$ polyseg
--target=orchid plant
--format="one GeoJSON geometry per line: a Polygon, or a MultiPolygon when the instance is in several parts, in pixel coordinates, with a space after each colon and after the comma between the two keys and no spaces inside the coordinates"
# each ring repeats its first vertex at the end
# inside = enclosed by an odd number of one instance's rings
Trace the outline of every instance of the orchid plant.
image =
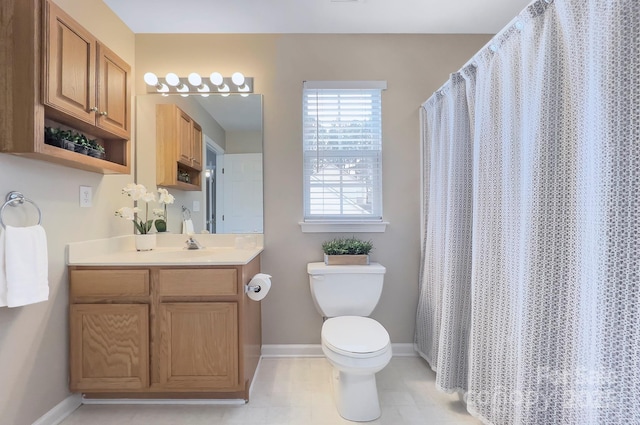
{"type": "Polygon", "coordinates": [[[173,204],[175,199],[173,195],[169,194],[167,189],[160,188],[157,190],[158,194],[158,201],[164,208],[157,208],[153,210],[153,214],[157,217],[155,221],[155,227],[158,232],[165,232],[167,229],[167,204],[173,204]]]}
{"type": "Polygon", "coordinates": [[[122,207],[115,212],[115,215],[124,219],[133,221],[135,228],[139,234],[148,234],[153,224],[153,219],[149,221],[149,203],[155,201],[155,192],[148,192],[144,185],[132,183],[130,183],[122,189],[122,193],[130,197],[135,201],[141,201],[145,203],[144,214],[144,219],[139,216],[141,211],[139,207],[122,207]]]}

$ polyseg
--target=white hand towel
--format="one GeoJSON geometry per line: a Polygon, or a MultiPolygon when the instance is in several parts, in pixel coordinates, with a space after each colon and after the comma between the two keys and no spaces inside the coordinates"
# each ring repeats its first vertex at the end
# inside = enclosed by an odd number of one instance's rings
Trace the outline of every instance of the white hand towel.
{"type": "Polygon", "coordinates": [[[8,307],[16,307],[48,300],[49,293],[48,280],[48,259],[46,233],[41,225],[27,227],[18,227],[6,226],[4,249],[6,285],[6,299],[8,307]]]}
{"type": "Polygon", "coordinates": [[[7,284],[6,279],[5,252],[5,239],[6,231],[2,231],[0,234],[0,307],[7,306],[7,284]]]}
{"type": "Polygon", "coordinates": [[[187,219],[183,221],[183,229],[182,233],[191,235],[194,234],[194,227],[193,223],[191,219],[187,219]]]}

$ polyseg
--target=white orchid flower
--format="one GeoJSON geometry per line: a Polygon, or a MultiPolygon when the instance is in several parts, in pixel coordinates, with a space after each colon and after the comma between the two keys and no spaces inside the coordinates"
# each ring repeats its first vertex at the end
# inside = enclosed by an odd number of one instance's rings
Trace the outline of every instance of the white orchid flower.
{"type": "Polygon", "coordinates": [[[136,211],[134,211],[134,208],[128,207],[123,207],[115,211],[116,215],[127,220],[134,220],[134,215],[136,211]]]}
{"type": "Polygon", "coordinates": [[[159,190],[158,188],[159,197],[158,202],[164,204],[172,204],[175,200],[174,196],[170,194],[169,194],[167,189],[160,188],[159,190]]]}
{"type": "Polygon", "coordinates": [[[152,210],[154,211],[153,212],[154,216],[159,217],[164,217],[164,209],[162,208],[156,208],[152,210]]]}
{"type": "Polygon", "coordinates": [[[143,194],[142,195],[140,198],[142,201],[149,203],[147,202],[151,202],[155,201],[155,194],[152,192],[147,192],[143,194]]]}

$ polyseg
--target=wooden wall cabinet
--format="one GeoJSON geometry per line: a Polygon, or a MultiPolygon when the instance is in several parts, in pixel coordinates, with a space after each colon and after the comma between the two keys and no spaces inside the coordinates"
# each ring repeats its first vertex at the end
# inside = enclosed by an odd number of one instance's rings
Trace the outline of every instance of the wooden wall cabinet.
{"type": "Polygon", "coordinates": [[[185,398],[248,398],[248,391],[260,357],[261,345],[260,303],[250,301],[244,292],[244,286],[261,269],[258,257],[245,266],[191,267],[70,267],[70,389],[91,398],[185,398]]]}
{"type": "Polygon", "coordinates": [[[0,37],[0,50],[5,53],[0,62],[0,86],[6,88],[0,101],[0,127],[7,130],[0,133],[0,151],[48,161],[71,167],[105,174],[130,173],[130,78],[130,67],[80,25],[49,0],[7,0],[2,2],[0,22],[4,37],[0,37]],[[97,140],[105,147],[106,156],[104,160],[45,144],[44,125],[75,130],[97,140]]]}
{"type": "Polygon", "coordinates": [[[202,132],[201,126],[177,106],[172,104],[158,104],[156,108],[156,166],[157,185],[184,190],[201,190],[202,153],[203,149],[202,132]],[[189,176],[189,183],[179,180],[180,173],[189,176]]]}

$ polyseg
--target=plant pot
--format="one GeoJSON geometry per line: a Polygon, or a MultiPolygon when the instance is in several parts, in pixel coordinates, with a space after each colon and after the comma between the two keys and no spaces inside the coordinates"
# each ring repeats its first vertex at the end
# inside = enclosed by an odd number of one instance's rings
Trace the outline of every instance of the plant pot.
{"type": "Polygon", "coordinates": [[[88,149],[86,146],[78,145],[80,144],[75,144],[74,147],[74,151],[81,154],[86,155],[88,154],[88,149]]]}
{"type": "Polygon", "coordinates": [[[369,255],[328,255],[324,254],[324,261],[326,265],[369,265],[369,255]]]}
{"type": "Polygon", "coordinates": [[[98,150],[97,149],[89,148],[88,150],[88,154],[89,156],[101,159],[103,159],[105,155],[105,153],[98,150]]]}
{"type": "Polygon", "coordinates": [[[71,151],[75,151],[75,143],[72,141],[68,140],[64,139],[66,140],[62,140],[64,148],[71,151]]]}
{"type": "Polygon", "coordinates": [[[135,239],[136,251],[148,251],[153,250],[156,246],[156,233],[151,233],[149,234],[136,234],[135,239]]]}
{"type": "Polygon", "coordinates": [[[62,148],[64,147],[64,142],[63,140],[55,139],[45,139],[45,144],[46,144],[57,147],[62,148]]]}

